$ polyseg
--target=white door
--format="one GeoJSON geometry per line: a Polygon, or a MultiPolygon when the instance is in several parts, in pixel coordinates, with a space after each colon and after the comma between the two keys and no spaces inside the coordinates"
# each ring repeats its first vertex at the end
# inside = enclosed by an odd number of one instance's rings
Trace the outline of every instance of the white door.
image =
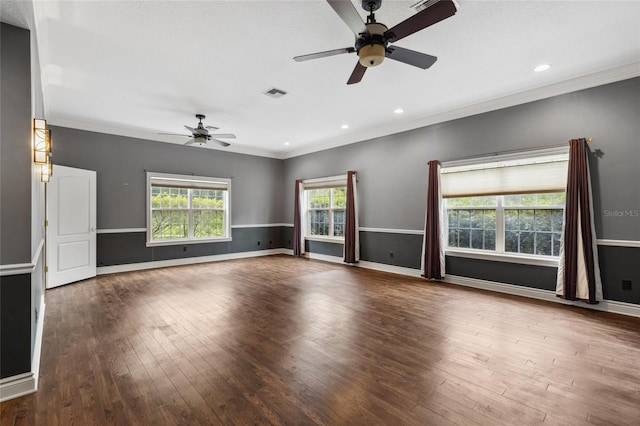
{"type": "Polygon", "coordinates": [[[96,276],[96,172],[62,166],[54,165],[52,174],[47,190],[47,217],[48,223],[46,241],[46,261],[48,269],[46,287],[50,288],[96,276]]]}

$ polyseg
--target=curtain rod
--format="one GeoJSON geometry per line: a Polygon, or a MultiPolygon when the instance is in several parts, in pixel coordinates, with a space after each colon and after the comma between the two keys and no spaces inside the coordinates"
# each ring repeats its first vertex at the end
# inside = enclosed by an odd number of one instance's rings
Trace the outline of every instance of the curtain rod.
{"type": "MultiPolygon", "coordinates": [[[[489,153],[464,157],[461,157],[445,161],[441,161],[440,163],[449,163],[467,160],[474,159],[484,158],[502,155],[519,153],[520,152],[528,152],[543,149],[559,148],[567,146],[567,143],[560,144],[552,144],[544,145],[532,148],[526,148],[511,150],[504,151],[500,151],[489,153]]],[[[585,139],[589,143],[593,142],[593,136],[585,139]]]]}

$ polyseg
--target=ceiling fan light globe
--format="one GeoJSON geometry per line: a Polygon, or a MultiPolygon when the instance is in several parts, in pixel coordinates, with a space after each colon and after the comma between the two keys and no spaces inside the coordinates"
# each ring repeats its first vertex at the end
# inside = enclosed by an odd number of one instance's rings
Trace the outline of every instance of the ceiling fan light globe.
{"type": "Polygon", "coordinates": [[[385,55],[385,48],[383,45],[375,44],[369,44],[361,47],[358,52],[359,60],[360,64],[365,67],[372,67],[380,65],[384,61],[385,55]]]}
{"type": "Polygon", "coordinates": [[[194,140],[194,144],[196,144],[202,146],[206,145],[207,143],[207,139],[203,137],[195,137],[194,140]]]}

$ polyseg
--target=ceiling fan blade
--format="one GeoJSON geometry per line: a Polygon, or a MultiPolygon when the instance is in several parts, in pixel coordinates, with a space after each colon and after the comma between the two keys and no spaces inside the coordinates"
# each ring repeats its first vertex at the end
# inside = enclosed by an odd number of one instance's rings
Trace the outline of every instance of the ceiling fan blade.
{"type": "Polygon", "coordinates": [[[192,135],[179,134],[167,133],[157,133],[160,135],[168,135],[175,136],[190,137],[191,139],[192,135]]]}
{"type": "Polygon", "coordinates": [[[352,3],[348,0],[327,0],[328,3],[343,21],[353,32],[357,37],[360,33],[367,32],[366,26],[360,15],[352,3]]]}
{"type": "Polygon", "coordinates": [[[192,138],[190,139],[185,143],[183,144],[186,145],[191,145],[195,143],[195,139],[192,138]]]}
{"type": "Polygon", "coordinates": [[[395,46],[388,46],[385,56],[388,58],[423,69],[427,69],[433,65],[437,61],[437,57],[419,52],[395,46]]]}
{"type": "Polygon", "coordinates": [[[233,134],[210,134],[209,136],[216,138],[223,138],[221,139],[227,138],[232,139],[236,139],[236,136],[233,134]]]}
{"type": "Polygon", "coordinates": [[[222,146],[222,147],[226,147],[230,146],[230,143],[229,143],[212,138],[211,140],[216,143],[222,146]]]}
{"type": "Polygon", "coordinates": [[[197,129],[190,127],[186,125],[184,125],[185,128],[192,132],[192,133],[197,131],[197,129]]]}
{"type": "Polygon", "coordinates": [[[322,58],[337,55],[347,53],[353,53],[357,50],[351,46],[346,48],[336,49],[332,50],[314,53],[305,55],[297,56],[293,58],[295,61],[300,62],[309,60],[322,58]]]}
{"type": "Polygon", "coordinates": [[[214,130],[218,130],[219,128],[212,126],[205,126],[206,129],[214,130]]]}
{"type": "Polygon", "coordinates": [[[452,16],[456,13],[456,6],[452,0],[441,0],[431,6],[421,11],[386,31],[384,34],[384,39],[390,42],[395,42],[414,33],[430,26],[452,16]]]}
{"type": "Polygon", "coordinates": [[[358,62],[357,62],[356,66],[349,79],[347,83],[348,85],[358,83],[360,82],[367,68],[363,66],[358,62]]]}

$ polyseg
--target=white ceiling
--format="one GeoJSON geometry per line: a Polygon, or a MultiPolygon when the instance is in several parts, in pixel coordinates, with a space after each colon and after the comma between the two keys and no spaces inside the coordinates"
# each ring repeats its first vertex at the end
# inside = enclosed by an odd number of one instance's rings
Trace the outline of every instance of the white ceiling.
{"type": "MultiPolygon", "coordinates": [[[[36,32],[40,50],[46,118],[52,124],[183,144],[186,138],[158,136],[157,132],[182,133],[184,124],[195,126],[195,113],[207,114],[206,123],[238,136],[228,150],[282,158],[423,126],[432,123],[638,75],[640,75],[640,1],[460,1],[457,15],[400,41],[396,45],[438,56],[438,62],[428,71],[390,60],[368,71],[359,85],[345,85],[358,59],[354,53],[299,63],[292,60],[294,56],[353,45],[353,34],[324,0],[273,1],[51,1],[35,2],[36,32]],[[275,100],[262,93],[273,86],[289,93],[275,100]],[[553,64],[551,70],[536,74],[532,68],[543,63],[553,64]],[[404,108],[405,114],[393,114],[397,107],[404,108]]],[[[409,6],[417,1],[385,1],[375,17],[391,27],[417,12],[409,6]]],[[[365,17],[359,0],[352,1],[365,17]]]]}

